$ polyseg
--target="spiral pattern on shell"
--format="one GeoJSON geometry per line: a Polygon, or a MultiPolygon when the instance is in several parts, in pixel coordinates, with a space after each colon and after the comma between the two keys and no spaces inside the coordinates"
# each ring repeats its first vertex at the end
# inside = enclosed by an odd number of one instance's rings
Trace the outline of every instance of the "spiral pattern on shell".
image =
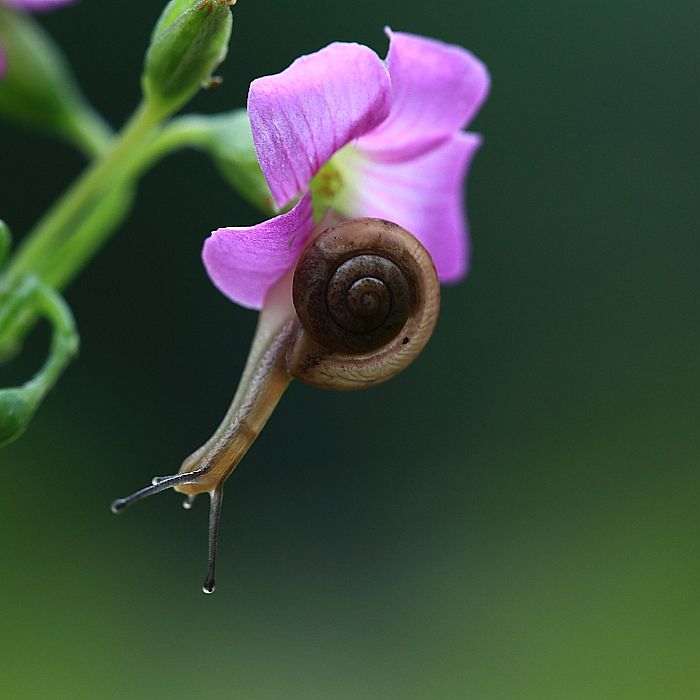
{"type": "Polygon", "coordinates": [[[330,350],[358,354],[374,351],[388,343],[400,333],[417,303],[420,292],[419,275],[414,259],[407,257],[402,238],[408,234],[389,222],[367,219],[347,221],[323,232],[304,253],[295,271],[293,292],[296,311],[304,327],[318,343],[330,350]]]}
{"type": "Polygon", "coordinates": [[[382,220],[366,218],[349,220],[325,229],[311,242],[300,258],[293,278],[293,301],[300,325],[303,330],[288,357],[288,370],[292,376],[319,388],[351,390],[364,388],[386,381],[406,368],[422,351],[432,334],[439,314],[440,288],[433,262],[428,252],[414,236],[395,224],[382,220]]]}

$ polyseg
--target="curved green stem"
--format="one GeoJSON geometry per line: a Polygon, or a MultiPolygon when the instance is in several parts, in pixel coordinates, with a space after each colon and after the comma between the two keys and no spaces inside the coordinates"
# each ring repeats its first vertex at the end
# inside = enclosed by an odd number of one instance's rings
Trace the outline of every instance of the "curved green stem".
{"type": "Polygon", "coordinates": [[[147,145],[134,163],[136,174],[138,176],[152,167],[160,160],[176,150],[189,147],[204,147],[212,136],[209,126],[211,118],[195,115],[190,115],[175,119],[165,126],[151,143],[147,145]]]}
{"type": "Polygon", "coordinates": [[[45,317],[51,323],[53,330],[51,345],[48,357],[43,366],[33,378],[20,387],[0,390],[0,447],[18,438],[24,431],[44,399],[77,352],[79,344],[79,339],[72,314],[68,306],[59,294],[42,283],[36,278],[27,278],[19,287],[0,313],[0,317],[15,312],[17,308],[33,308],[35,312],[45,317]]]}
{"type": "Polygon", "coordinates": [[[56,291],[41,283],[36,283],[34,295],[39,312],[49,320],[54,329],[49,357],[43,367],[37,375],[24,386],[34,392],[36,397],[42,399],[53,386],[66,366],[78,351],[79,339],[72,313],[64,300],[56,291]]]}

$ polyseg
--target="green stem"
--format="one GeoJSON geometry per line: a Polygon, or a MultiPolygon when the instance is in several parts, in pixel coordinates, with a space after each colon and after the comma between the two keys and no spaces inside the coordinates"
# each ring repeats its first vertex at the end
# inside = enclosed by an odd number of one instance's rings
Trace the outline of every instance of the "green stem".
{"type": "Polygon", "coordinates": [[[52,289],[38,282],[34,294],[39,312],[49,320],[54,329],[49,357],[40,372],[26,384],[25,388],[33,393],[38,401],[42,400],[54,385],[67,365],[78,351],[79,339],[73,316],[68,306],[61,296],[52,289]]]}
{"type": "Polygon", "coordinates": [[[42,269],[59,248],[78,226],[86,211],[93,203],[95,198],[108,191],[115,180],[119,180],[131,161],[155,131],[160,117],[145,104],[140,107],[124,130],[106,154],[91,167],[87,171],[47,214],[30,234],[9,265],[3,279],[3,291],[14,288],[27,273],[41,275],[42,269]]]}
{"type": "MultiPolygon", "coordinates": [[[[135,193],[134,188],[130,185],[122,185],[104,197],[83,221],[72,238],[68,240],[52,258],[53,264],[43,270],[43,281],[55,289],[63,289],[82,268],[86,262],[101,246],[123,221],[131,208],[135,193]]],[[[12,356],[18,348],[21,340],[34,324],[37,317],[37,309],[28,305],[17,309],[11,316],[4,314],[0,321],[0,362],[12,356]]]]}
{"type": "Polygon", "coordinates": [[[130,181],[126,184],[115,184],[114,189],[102,199],[83,221],[73,236],[65,242],[53,257],[53,264],[45,270],[45,281],[56,289],[62,289],[67,286],[88,261],[123,222],[131,209],[135,196],[135,189],[130,181]]]}
{"type": "Polygon", "coordinates": [[[177,119],[159,131],[155,138],[143,146],[130,162],[128,168],[122,175],[122,181],[113,181],[110,193],[103,197],[53,256],[53,264],[46,268],[44,276],[46,282],[59,289],[63,288],[85,264],[122,222],[129,211],[135,195],[134,181],[161,159],[179,148],[203,146],[210,134],[206,127],[206,118],[191,116],[177,119]]]}
{"type": "Polygon", "coordinates": [[[12,241],[10,229],[5,223],[4,221],[0,220],[0,269],[3,266],[10,251],[12,241]]]}
{"type": "Polygon", "coordinates": [[[189,115],[178,118],[170,122],[142,152],[134,165],[138,175],[148,170],[158,161],[176,150],[188,147],[204,147],[211,138],[211,131],[210,126],[211,118],[194,115],[189,115]]]}
{"type": "MultiPolygon", "coordinates": [[[[159,131],[150,125],[152,121],[137,113],[110,154],[105,157],[106,166],[102,164],[86,174],[66,196],[68,203],[60,202],[30,236],[28,241],[8,268],[8,272],[0,285],[0,293],[9,294],[26,274],[36,275],[45,283],[57,289],[65,287],[122,222],[128,213],[134,198],[134,180],[173,150],[189,146],[204,146],[209,135],[204,117],[193,116],[178,118],[159,131]],[[109,189],[104,191],[100,184],[107,173],[109,189]],[[74,227],[66,230],[66,222],[76,221],[74,227]]],[[[17,309],[12,316],[5,315],[0,327],[0,361],[13,355],[22,338],[35,322],[37,315],[36,309],[29,306],[17,309]]]]}
{"type": "Polygon", "coordinates": [[[127,168],[122,174],[122,180],[112,182],[110,192],[103,197],[53,256],[53,264],[45,269],[45,281],[58,289],[63,288],[84,265],[119,225],[129,211],[134,198],[134,181],[153,166],[159,160],[179,148],[204,145],[210,133],[206,128],[206,118],[191,116],[174,120],[161,130],[134,155],[127,168]]]}
{"type": "Polygon", "coordinates": [[[77,352],[79,344],[79,339],[71,311],[60,295],[35,278],[27,278],[0,312],[0,317],[14,313],[18,307],[25,308],[31,307],[35,312],[46,317],[53,327],[51,347],[46,361],[38,373],[23,386],[0,390],[0,446],[6,445],[19,437],[27,427],[42,402],[77,352]]]}
{"type": "Polygon", "coordinates": [[[105,155],[108,151],[113,139],[113,132],[101,116],[89,105],[84,104],[79,111],[71,115],[73,117],[72,122],[66,126],[66,137],[90,159],[96,159],[105,155]]]}

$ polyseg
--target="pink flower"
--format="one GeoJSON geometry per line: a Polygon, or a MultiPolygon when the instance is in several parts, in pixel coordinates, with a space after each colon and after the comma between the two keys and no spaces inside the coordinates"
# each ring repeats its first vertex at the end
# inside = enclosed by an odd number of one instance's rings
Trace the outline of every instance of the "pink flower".
{"type": "Polygon", "coordinates": [[[335,43],[311,55],[301,57],[282,73],[254,80],[249,90],[248,111],[258,158],[276,206],[282,208],[298,200],[289,211],[253,227],[217,229],[206,241],[203,252],[204,265],[215,285],[233,301],[250,308],[261,308],[268,290],[296,264],[317,219],[330,207],[347,217],[369,216],[394,221],[415,235],[431,253],[441,282],[455,282],[466,276],[470,246],[463,203],[463,183],[471,161],[482,141],[478,135],[463,131],[485,101],[489,88],[489,75],[484,65],[467,50],[430,39],[387,30],[391,46],[385,63],[365,45],[335,43]]]}
{"type": "MultiPolygon", "coordinates": [[[[75,0],[0,0],[0,5],[5,5],[12,8],[31,11],[40,11],[49,10],[72,2],[75,0]]],[[[7,67],[6,56],[0,45],[0,79],[4,75],[7,67]]]]}

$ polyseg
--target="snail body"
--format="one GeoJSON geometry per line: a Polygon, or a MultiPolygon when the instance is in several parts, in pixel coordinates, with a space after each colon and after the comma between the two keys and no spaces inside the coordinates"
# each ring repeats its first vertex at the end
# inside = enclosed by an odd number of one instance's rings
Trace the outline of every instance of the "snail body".
{"type": "Polygon", "coordinates": [[[374,219],[355,219],[320,228],[298,260],[297,266],[269,291],[245,369],[230,408],[213,436],[184,461],[177,476],[154,478],[152,485],[112,504],[112,511],[119,512],[134,502],[172,487],[187,496],[186,506],[200,493],[210,493],[209,569],[203,590],[209,593],[214,591],[214,575],[223,485],[257,438],[293,377],[318,388],[348,390],[365,388],[384,382],[402,371],[419,355],[432,334],[439,314],[440,288],[433,262],[425,248],[409,232],[390,222],[374,219]]]}

